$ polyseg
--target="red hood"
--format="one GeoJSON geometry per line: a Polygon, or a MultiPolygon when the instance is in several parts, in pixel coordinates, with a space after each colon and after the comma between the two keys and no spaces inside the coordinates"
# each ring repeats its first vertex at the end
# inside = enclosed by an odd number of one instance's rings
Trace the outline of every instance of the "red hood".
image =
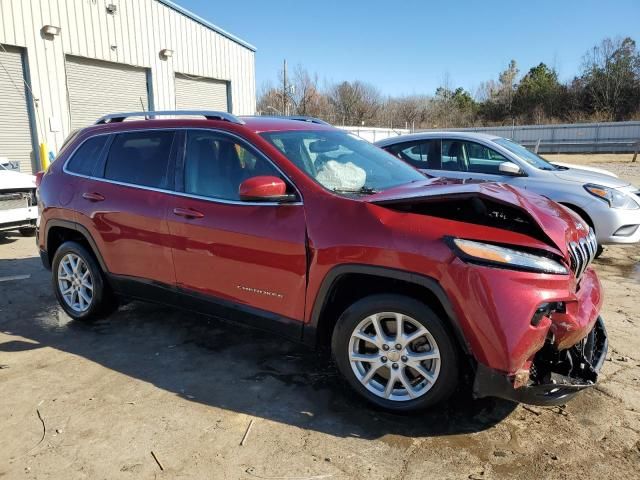
{"type": "Polygon", "coordinates": [[[567,243],[585,236],[589,227],[572,214],[564,207],[547,198],[507,184],[471,181],[449,180],[436,178],[420,182],[411,183],[383,191],[363,199],[377,205],[419,202],[426,199],[463,197],[477,195],[505,204],[517,207],[530,216],[535,222],[539,224],[546,235],[561,252],[564,256],[568,256],[567,243]]]}

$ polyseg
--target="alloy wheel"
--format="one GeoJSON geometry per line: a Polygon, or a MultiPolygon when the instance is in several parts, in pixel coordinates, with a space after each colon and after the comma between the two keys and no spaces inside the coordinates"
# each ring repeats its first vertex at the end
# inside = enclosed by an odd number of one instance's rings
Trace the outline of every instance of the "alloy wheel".
{"type": "Polygon", "coordinates": [[[93,279],[90,271],[85,261],[79,255],[72,253],[68,253],[60,260],[58,268],[58,287],[61,295],[67,305],[75,312],[80,313],[87,311],[92,303],[94,295],[93,279]]]}
{"type": "Polygon", "coordinates": [[[382,312],[368,316],[359,323],[352,333],[348,346],[350,365],[356,377],[367,390],[384,399],[395,401],[410,401],[425,395],[434,385],[440,372],[441,360],[438,346],[433,336],[425,326],[410,316],[397,312],[382,312]]]}

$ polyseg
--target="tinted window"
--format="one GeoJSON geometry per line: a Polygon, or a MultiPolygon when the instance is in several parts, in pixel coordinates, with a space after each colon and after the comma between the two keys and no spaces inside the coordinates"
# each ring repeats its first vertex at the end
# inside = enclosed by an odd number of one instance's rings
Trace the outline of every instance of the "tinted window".
{"type": "Polygon", "coordinates": [[[101,135],[89,139],[84,142],[73,155],[66,167],[70,172],[88,176],[92,176],[97,163],[103,148],[108,139],[108,135],[101,135]]]}
{"type": "Polygon", "coordinates": [[[165,188],[169,187],[168,174],[170,153],[175,133],[171,131],[148,131],[144,132],[130,132],[116,135],[110,149],[106,162],[104,178],[127,183],[158,188],[165,188]]]}
{"type": "Polygon", "coordinates": [[[399,158],[409,163],[419,169],[441,169],[440,158],[438,148],[439,144],[439,140],[424,140],[424,141],[401,144],[390,147],[389,151],[393,153],[399,158]]]}
{"type": "Polygon", "coordinates": [[[468,161],[468,171],[472,172],[488,174],[500,174],[499,169],[500,164],[508,161],[505,157],[494,150],[480,144],[472,142],[466,142],[464,144],[468,161]]]}
{"type": "Polygon", "coordinates": [[[208,197],[232,200],[239,200],[239,186],[244,180],[256,176],[275,176],[281,178],[279,172],[263,157],[256,155],[233,139],[212,132],[202,131],[188,131],[187,137],[186,153],[184,171],[184,192],[208,197]]]}
{"type": "Polygon", "coordinates": [[[466,170],[466,159],[463,146],[464,142],[460,141],[446,140],[442,141],[441,167],[443,170],[454,171],[466,170]]]}

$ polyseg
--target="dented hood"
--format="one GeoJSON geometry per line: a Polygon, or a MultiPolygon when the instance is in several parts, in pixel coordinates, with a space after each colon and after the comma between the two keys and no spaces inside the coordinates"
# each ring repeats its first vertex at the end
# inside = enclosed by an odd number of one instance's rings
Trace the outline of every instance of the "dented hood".
{"type": "Polygon", "coordinates": [[[566,256],[568,242],[576,240],[586,235],[589,227],[577,218],[564,207],[545,197],[507,184],[471,181],[459,181],[436,178],[420,182],[411,183],[383,191],[365,198],[364,200],[379,205],[398,205],[417,204],[425,202],[436,202],[441,199],[468,198],[477,197],[517,208],[539,225],[544,233],[552,243],[566,256]]]}

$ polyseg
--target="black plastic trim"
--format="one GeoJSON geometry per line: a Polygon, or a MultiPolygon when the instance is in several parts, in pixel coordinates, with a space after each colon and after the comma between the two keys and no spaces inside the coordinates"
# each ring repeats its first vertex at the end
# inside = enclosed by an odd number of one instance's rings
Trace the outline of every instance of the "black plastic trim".
{"type": "Polygon", "coordinates": [[[275,313],[223,299],[180,287],[169,285],[154,281],[128,276],[108,274],[109,283],[118,295],[130,298],[166,305],[215,317],[224,321],[229,321],[268,331],[298,342],[300,341],[303,325],[302,321],[279,315],[275,313]]]}
{"type": "Polygon", "coordinates": [[[470,354],[471,350],[460,326],[457,316],[454,311],[450,301],[444,290],[436,280],[430,277],[407,271],[384,267],[356,264],[343,264],[335,267],[327,273],[316,296],[309,323],[305,324],[302,337],[304,343],[315,345],[317,341],[318,329],[320,325],[322,313],[327,305],[332,289],[339,278],[348,274],[361,274],[403,281],[424,287],[436,296],[443,308],[460,346],[466,354],[470,354]]]}
{"type": "MultiPolygon", "coordinates": [[[[67,228],[71,230],[74,230],[83,235],[89,244],[100,265],[103,272],[108,272],[106,265],[94,240],[89,231],[82,225],[72,221],[56,219],[47,220],[45,227],[45,233],[43,241],[44,245],[48,245],[49,231],[54,227],[58,227],[67,228]]],[[[46,252],[49,257],[48,252],[46,252]]]]}

